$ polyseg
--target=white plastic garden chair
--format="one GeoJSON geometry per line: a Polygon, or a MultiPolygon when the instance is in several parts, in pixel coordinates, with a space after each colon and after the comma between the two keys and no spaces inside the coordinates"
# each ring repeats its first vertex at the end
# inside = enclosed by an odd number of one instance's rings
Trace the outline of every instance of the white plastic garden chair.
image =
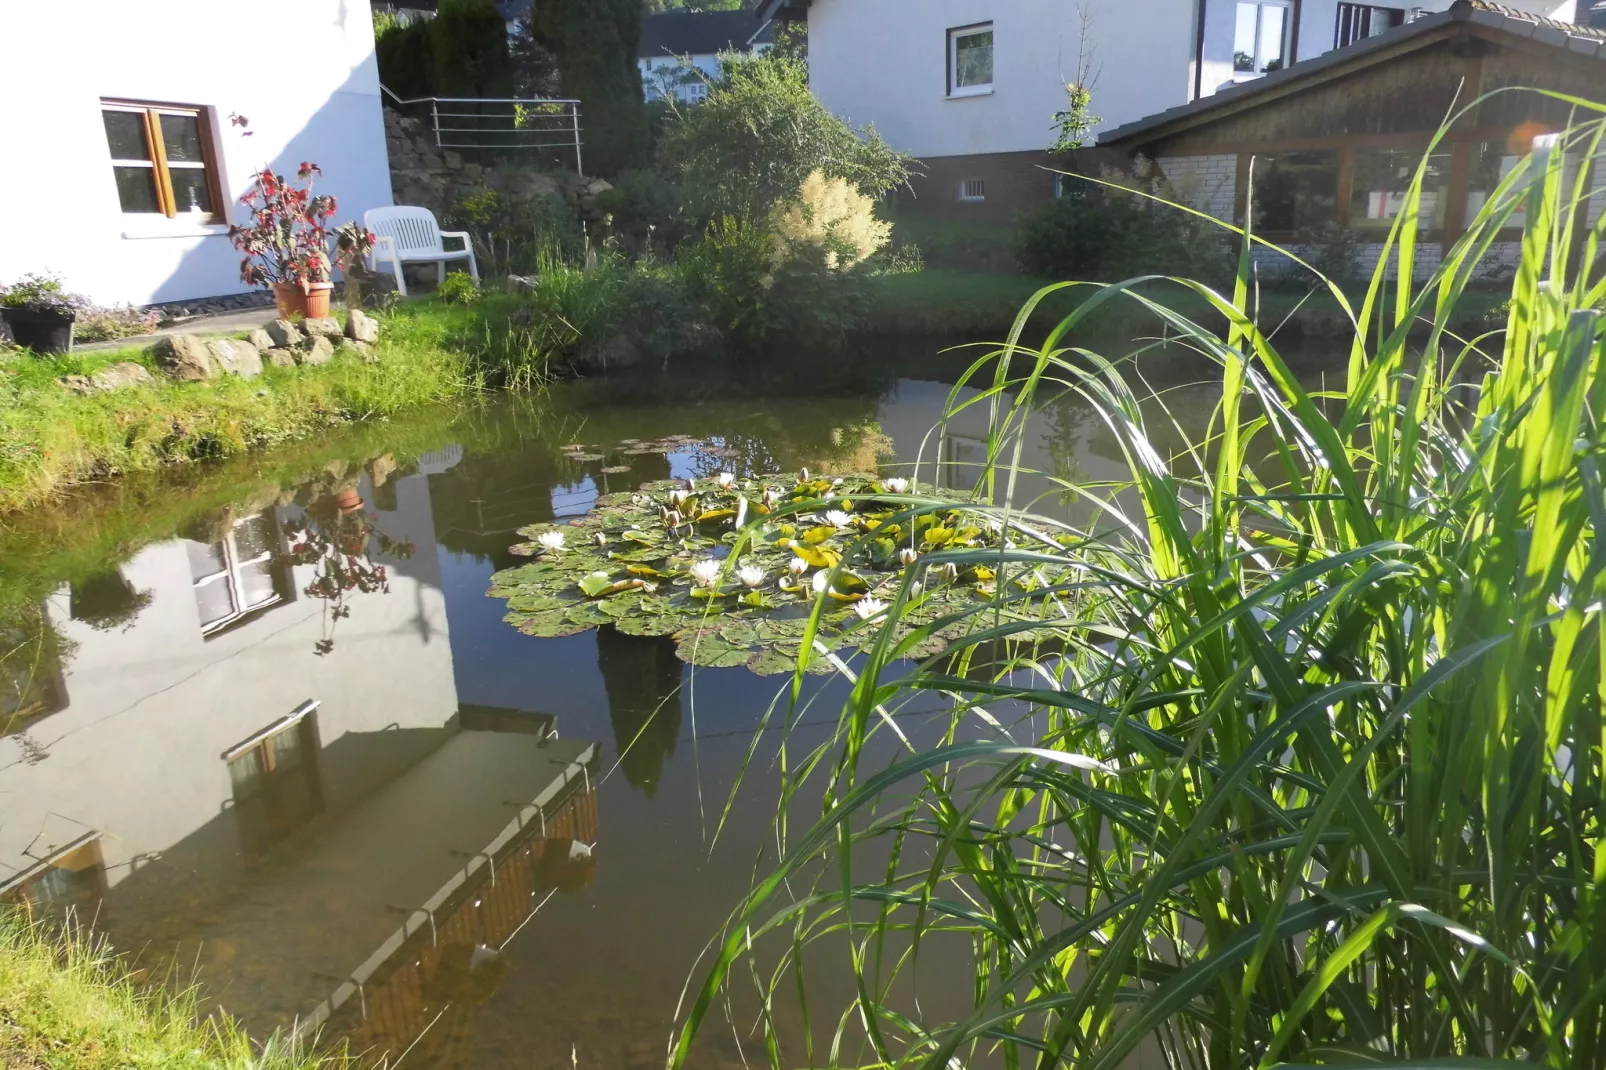
{"type": "Polygon", "coordinates": [[[364,226],[378,237],[370,257],[371,266],[376,272],[382,262],[389,262],[393,267],[399,293],[405,298],[407,291],[402,265],[406,263],[432,262],[437,265],[439,281],[444,282],[446,275],[446,261],[467,259],[470,273],[477,282],[479,277],[470,235],[466,232],[442,232],[433,213],[426,208],[411,205],[369,209],[364,216],[364,226]],[[461,239],[464,247],[460,251],[445,248],[444,238],[461,239]]]}

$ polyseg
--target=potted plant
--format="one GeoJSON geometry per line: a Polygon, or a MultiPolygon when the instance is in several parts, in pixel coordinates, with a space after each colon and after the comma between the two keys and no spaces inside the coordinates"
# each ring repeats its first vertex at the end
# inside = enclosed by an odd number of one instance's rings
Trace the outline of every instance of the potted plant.
{"type": "Polygon", "coordinates": [[[345,279],[344,294],[348,308],[359,309],[363,307],[363,284],[373,277],[367,266],[366,258],[372,250],[377,241],[376,235],[354,220],[340,226],[334,233],[336,265],[341,269],[345,279]]]}
{"type": "Polygon", "coordinates": [[[58,277],[31,273],[9,287],[0,287],[0,318],[4,319],[16,344],[42,354],[71,352],[73,338],[73,327],[78,311],[89,304],[86,298],[66,291],[58,277]]]}
{"type": "Polygon", "coordinates": [[[272,287],[281,317],[327,317],[333,284],[330,278],[327,222],[336,212],[336,199],[329,195],[313,195],[313,177],[322,174],[317,164],[302,162],[293,181],[267,168],[253,176],[252,186],[240,199],[251,215],[245,225],[231,225],[228,233],[236,249],[247,254],[241,265],[241,277],[247,284],[272,287]]]}

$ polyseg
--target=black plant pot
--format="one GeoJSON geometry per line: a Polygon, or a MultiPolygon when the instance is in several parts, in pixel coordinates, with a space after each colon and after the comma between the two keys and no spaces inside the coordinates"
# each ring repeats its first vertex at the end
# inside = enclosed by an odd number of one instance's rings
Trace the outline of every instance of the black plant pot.
{"type": "Polygon", "coordinates": [[[0,318],[4,319],[16,344],[30,349],[39,354],[67,353],[72,350],[75,313],[39,310],[22,307],[0,307],[0,318]]]}

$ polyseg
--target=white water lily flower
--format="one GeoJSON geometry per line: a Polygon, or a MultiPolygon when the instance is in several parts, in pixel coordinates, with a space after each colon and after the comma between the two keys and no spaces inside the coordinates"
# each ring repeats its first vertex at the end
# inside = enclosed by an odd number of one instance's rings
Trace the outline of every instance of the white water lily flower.
{"type": "Polygon", "coordinates": [[[743,528],[746,523],[749,505],[748,500],[745,495],[739,497],[734,524],[737,529],[743,528]]]}
{"type": "Polygon", "coordinates": [[[765,581],[767,577],[765,570],[755,565],[745,565],[738,570],[738,578],[743,585],[750,588],[760,587],[765,581]]]}
{"type": "Polygon", "coordinates": [[[884,481],[884,486],[890,493],[899,494],[905,493],[908,489],[909,483],[907,479],[899,477],[893,477],[884,481]]]}
{"type": "Polygon", "coordinates": [[[720,472],[717,477],[717,481],[720,487],[724,489],[729,489],[735,484],[736,478],[734,474],[729,472],[720,472]]]}
{"type": "Polygon", "coordinates": [[[688,496],[688,492],[678,488],[670,490],[668,495],[671,505],[677,508],[685,502],[688,496]]]}
{"type": "Polygon", "coordinates": [[[906,567],[914,565],[920,556],[917,551],[910,547],[905,547],[898,552],[898,559],[901,564],[906,567]]]}
{"type": "Polygon", "coordinates": [[[656,593],[658,589],[658,584],[647,582],[643,584],[642,590],[646,594],[651,595],[656,593]]]}
{"type": "Polygon", "coordinates": [[[787,568],[794,576],[801,576],[806,572],[809,566],[807,561],[800,557],[792,557],[788,563],[787,568]]]}
{"type": "Polygon", "coordinates": [[[809,481],[809,470],[804,466],[800,471],[800,481],[805,482],[809,481]]]}
{"type": "Polygon", "coordinates": [[[853,611],[863,620],[869,620],[885,612],[888,607],[887,603],[875,598],[867,597],[853,603],[853,611]]]}
{"type": "Polygon", "coordinates": [[[563,550],[565,543],[565,534],[560,531],[548,531],[541,533],[538,537],[538,542],[545,551],[554,553],[563,550]]]}
{"type": "Polygon", "coordinates": [[[720,561],[710,558],[706,558],[696,561],[691,567],[691,575],[699,587],[712,587],[717,582],[722,571],[722,565],[720,561]]]}
{"type": "Polygon", "coordinates": [[[665,516],[665,522],[668,527],[672,529],[678,528],[681,524],[683,519],[680,513],[676,510],[669,510],[665,516]]]}
{"type": "Polygon", "coordinates": [[[916,581],[911,584],[909,590],[909,595],[910,599],[916,599],[922,594],[924,588],[922,582],[916,581]]]}
{"type": "Polygon", "coordinates": [[[847,512],[840,510],[830,510],[824,514],[823,519],[824,523],[838,529],[845,528],[851,523],[851,519],[847,512]]]}
{"type": "Polygon", "coordinates": [[[823,570],[814,574],[812,581],[812,587],[815,594],[824,594],[827,590],[829,586],[829,574],[823,570]]]}

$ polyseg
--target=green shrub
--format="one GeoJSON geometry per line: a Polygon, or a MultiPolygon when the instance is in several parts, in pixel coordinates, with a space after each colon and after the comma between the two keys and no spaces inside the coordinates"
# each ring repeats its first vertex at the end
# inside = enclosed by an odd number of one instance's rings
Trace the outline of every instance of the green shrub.
{"type": "Polygon", "coordinates": [[[469,231],[484,272],[492,276],[513,273],[527,274],[536,271],[543,256],[550,254],[562,257],[578,255],[583,242],[579,219],[559,195],[545,185],[507,194],[487,187],[456,202],[445,216],[449,228],[469,231]]]}
{"type": "Polygon", "coordinates": [[[470,304],[479,300],[481,293],[478,281],[466,271],[451,271],[436,289],[436,296],[443,301],[456,304],[470,304]]]}
{"type": "Polygon", "coordinates": [[[782,56],[722,55],[722,72],[703,103],[688,109],[665,132],[660,149],[663,165],[687,194],[690,208],[702,219],[712,220],[728,214],[753,220],[767,215],[778,201],[794,197],[808,174],[820,168],[828,178],[843,178],[867,195],[876,198],[908,180],[912,160],[888,146],[872,129],[856,130],[825,108],[809,90],[806,65],[782,56]]]}
{"type": "Polygon", "coordinates": [[[610,217],[614,232],[629,240],[637,249],[649,249],[655,246],[674,247],[690,233],[681,203],[681,192],[662,175],[652,170],[632,169],[621,173],[614,181],[613,187],[595,197],[595,210],[610,217]]]}
{"type": "MultiPolygon", "coordinates": [[[[1224,229],[1188,213],[1125,190],[1108,186],[1089,191],[1084,197],[1059,197],[1038,207],[1024,218],[1017,234],[1017,256],[1022,267],[1031,274],[1047,278],[1113,281],[1148,274],[1183,276],[1216,283],[1231,273],[1233,261],[1224,229]]],[[[1159,195],[1171,195],[1167,188],[1138,176],[1127,180],[1138,189],[1159,195]]]]}
{"type": "Polygon", "coordinates": [[[588,173],[612,176],[647,163],[648,124],[637,56],[643,15],[642,0],[543,0],[535,6],[532,24],[535,39],[555,54],[565,96],[581,100],[585,145],[585,168],[588,173]]]}
{"type": "Polygon", "coordinates": [[[434,37],[430,21],[416,18],[403,23],[387,13],[375,13],[375,49],[380,81],[400,98],[412,100],[437,95],[435,89],[434,37]]]}

